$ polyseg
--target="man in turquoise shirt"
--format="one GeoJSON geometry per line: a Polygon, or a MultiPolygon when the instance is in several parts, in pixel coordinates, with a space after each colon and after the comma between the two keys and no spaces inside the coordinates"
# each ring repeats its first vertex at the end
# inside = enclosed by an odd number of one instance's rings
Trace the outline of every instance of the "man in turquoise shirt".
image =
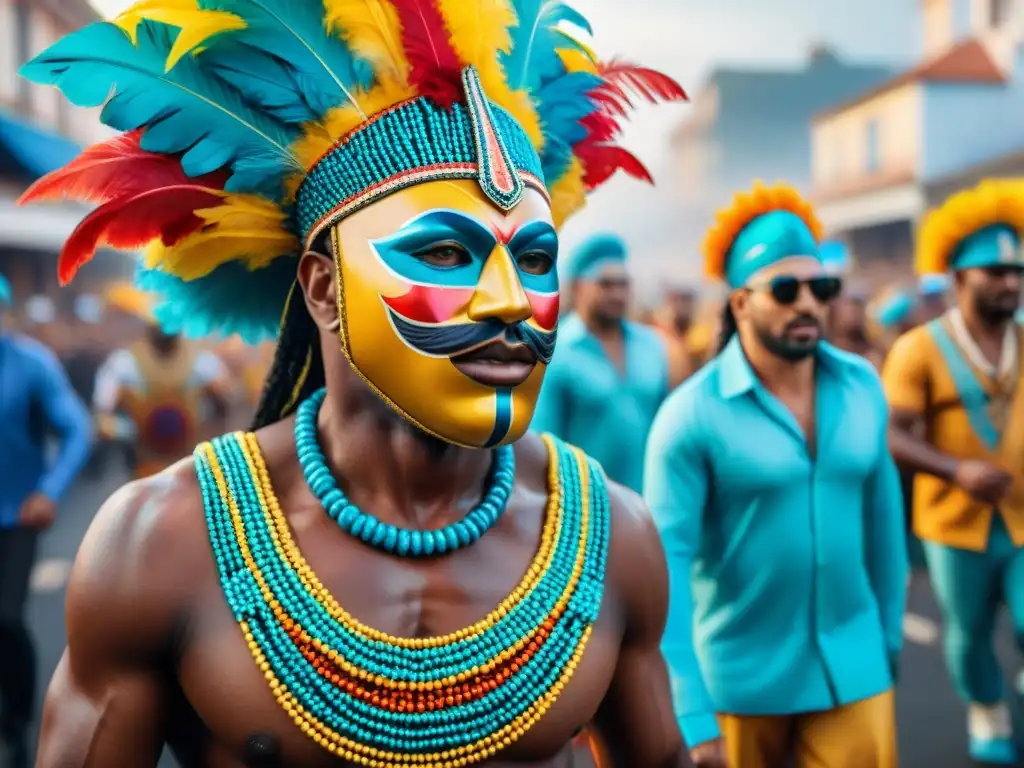
{"type": "Polygon", "coordinates": [[[556,352],[546,374],[540,398],[532,422],[532,429],[551,433],[578,446],[600,462],[609,478],[639,492],[643,481],[644,450],[651,423],[668,390],[669,373],[666,347],[654,329],[626,320],[631,282],[625,267],[626,247],[619,237],[603,234],[592,237],[570,259],[566,271],[571,284],[574,312],[559,324],[556,352]]]}
{"type": "Polygon", "coordinates": [[[717,358],[670,396],[655,420],[648,447],[644,493],[660,530],[669,562],[671,605],[663,648],[671,673],[677,713],[696,765],[765,768],[788,764],[834,768],[895,768],[897,759],[891,687],[900,646],[907,572],[900,485],[886,441],[887,407],[880,379],[868,362],[821,341],[828,303],[841,291],[840,279],[826,272],[816,249],[820,227],[809,205],[788,187],[757,187],[720,215],[705,244],[709,271],[724,278],[731,289],[725,325],[732,335],[717,358]]]}

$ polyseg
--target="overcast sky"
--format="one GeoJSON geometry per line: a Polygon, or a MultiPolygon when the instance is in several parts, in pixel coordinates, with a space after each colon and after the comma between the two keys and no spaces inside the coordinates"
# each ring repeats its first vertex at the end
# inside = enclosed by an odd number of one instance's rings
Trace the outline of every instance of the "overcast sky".
{"type": "MultiPolygon", "coordinates": [[[[912,61],[919,53],[918,9],[921,0],[570,0],[570,4],[589,18],[594,29],[596,49],[603,57],[618,56],[659,69],[675,77],[694,94],[710,68],[723,63],[771,67],[800,66],[813,43],[825,42],[845,58],[900,63],[912,61]]],[[[678,258],[693,266],[696,256],[673,253],[672,208],[666,195],[618,176],[595,195],[586,209],[568,223],[562,241],[569,248],[588,232],[611,226],[627,238],[648,276],[659,267],[651,262],[678,258]]],[[[686,115],[686,105],[641,111],[626,137],[626,144],[648,164],[661,188],[671,184],[671,165],[667,162],[666,139],[669,130],[686,115]]],[[[91,0],[103,12],[111,15],[131,5],[131,0],[91,0]]],[[[678,267],[666,265],[665,272],[678,273],[678,267]]]]}

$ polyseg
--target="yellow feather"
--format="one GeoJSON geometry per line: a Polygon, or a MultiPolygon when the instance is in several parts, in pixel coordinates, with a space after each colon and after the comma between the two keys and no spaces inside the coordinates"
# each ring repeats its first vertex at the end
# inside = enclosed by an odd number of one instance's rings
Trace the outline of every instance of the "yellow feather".
{"type": "Polygon", "coordinates": [[[565,29],[557,28],[555,32],[566,39],[569,44],[569,49],[577,49],[583,55],[588,58],[595,66],[599,62],[599,58],[594,50],[587,44],[565,29]]]}
{"type": "Polygon", "coordinates": [[[328,31],[339,34],[356,56],[373,63],[378,79],[393,79],[403,83],[407,82],[410,67],[401,42],[401,28],[396,11],[389,0],[324,0],[325,15],[328,31]]]}
{"type": "Polygon", "coordinates": [[[586,189],[583,181],[584,175],[584,169],[582,164],[575,156],[563,177],[553,184],[550,190],[553,222],[556,229],[560,229],[567,219],[585,205],[586,199],[586,189]]]}
{"type": "Polygon", "coordinates": [[[484,91],[490,100],[510,113],[522,126],[539,153],[543,147],[543,135],[538,115],[528,93],[512,90],[498,58],[498,52],[507,52],[511,46],[510,28],[516,24],[515,12],[508,0],[478,0],[469,4],[464,0],[438,0],[437,5],[449,32],[451,44],[462,62],[476,67],[484,91]]]}
{"type": "Polygon", "coordinates": [[[556,52],[559,56],[568,73],[583,72],[589,74],[597,74],[598,70],[596,62],[585,53],[577,49],[558,49],[556,52]]]}
{"type": "Polygon", "coordinates": [[[218,266],[231,261],[241,261],[250,269],[257,269],[265,266],[278,257],[297,254],[299,249],[298,239],[285,227],[286,214],[271,202],[250,195],[228,195],[223,205],[194,212],[207,223],[203,229],[188,236],[173,246],[165,247],[158,240],[146,250],[144,258],[147,267],[152,269],[157,267],[186,281],[198,279],[208,274],[218,266]]]}
{"type": "MultiPolygon", "coordinates": [[[[308,173],[335,144],[364,122],[364,114],[372,116],[396,104],[411,98],[416,94],[411,87],[397,81],[385,80],[367,91],[356,93],[356,99],[362,111],[349,105],[337,108],[328,113],[323,124],[305,124],[303,135],[292,144],[291,153],[308,173]]],[[[293,198],[304,177],[305,173],[295,175],[285,181],[289,197],[293,198]]]]}
{"type": "Polygon", "coordinates": [[[137,28],[142,21],[151,20],[178,27],[180,31],[164,65],[169,72],[181,58],[191,52],[195,52],[212,37],[223,32],[243,29],[247,26],[244,19],[228,12],[199,9],[197,0],[142,0],[115,18],[114,23],[127,32],[134,45],[137,40],[137,28]]]}

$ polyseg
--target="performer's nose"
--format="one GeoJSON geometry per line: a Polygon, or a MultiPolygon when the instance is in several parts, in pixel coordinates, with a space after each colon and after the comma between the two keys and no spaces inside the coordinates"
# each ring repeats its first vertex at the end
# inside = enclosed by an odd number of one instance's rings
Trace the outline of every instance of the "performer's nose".
{"type": "Polygon", "coordinates": [[[520,281],[518,272],[506,247],[499,243],[486,260],[478,283],[467,310],[469,318],[475,322],[496,318],[509,325],[524,321],[532,315],[531,305],[520,281]]]}

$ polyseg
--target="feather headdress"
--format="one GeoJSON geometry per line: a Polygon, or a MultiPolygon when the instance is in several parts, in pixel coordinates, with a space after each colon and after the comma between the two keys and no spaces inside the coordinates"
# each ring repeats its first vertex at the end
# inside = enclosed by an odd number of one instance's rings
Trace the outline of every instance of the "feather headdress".
{"type": "Polygon", "coordinates": [[[991,179],[982,182],[974,188],[956,193],[925,217],[920,229],[917,241],[915,267],[919,275],[943,274],[949,271],[954,254],[965,240],[989,227],[1002,225],[1014,231],[1018,240],[1024,239],[1024,181],[1017,179],[991,179]]]}
{"type": "Polygon", "coordinates": [[[586,19],[557,0],[142,0],[111,22],[94,23],[64,38],[23,67],[22,74],[33,82],[55,85],[77,106],[103,106],[102,121],[124,135],[90,148],[67,167],[39,181],[22,197],[25,203],[65,197],[99,204],[69,239],[60,259],[60,279],[67,283],[100,246],[146,250],[138,284],[162,297],[155,313],[169,329],[201,335],[238,333],[252,342],[276,335],[302,247],[340,218],[404,186],[436,178],[475,178],[495,204],[510,208],[528,185],[548,195],[558,225],[583,204],[586,193],[620,170],[644,180],[651,178],[637,159],[615,144],[622,120],[636,101],[685,100],[683,89],[662,74],[621,63],[602,65],[576,34],[590,31],[586,19]]]}
{"type": "Polygon", "coordinates": [[[786,184],[767,185],[756,181],[751,190],[737,193],[730,205],[717,212],[715,222],[706,234],[703,246],[705,273],[708,277],[718,280],[726,277],[728,256],[741,232],[756,219],[774,212],[786,212],[798,218],[807,228],[815,241],[820,242],[823,229],[810,203],[805,200],[796,189],[786,184]]]}

